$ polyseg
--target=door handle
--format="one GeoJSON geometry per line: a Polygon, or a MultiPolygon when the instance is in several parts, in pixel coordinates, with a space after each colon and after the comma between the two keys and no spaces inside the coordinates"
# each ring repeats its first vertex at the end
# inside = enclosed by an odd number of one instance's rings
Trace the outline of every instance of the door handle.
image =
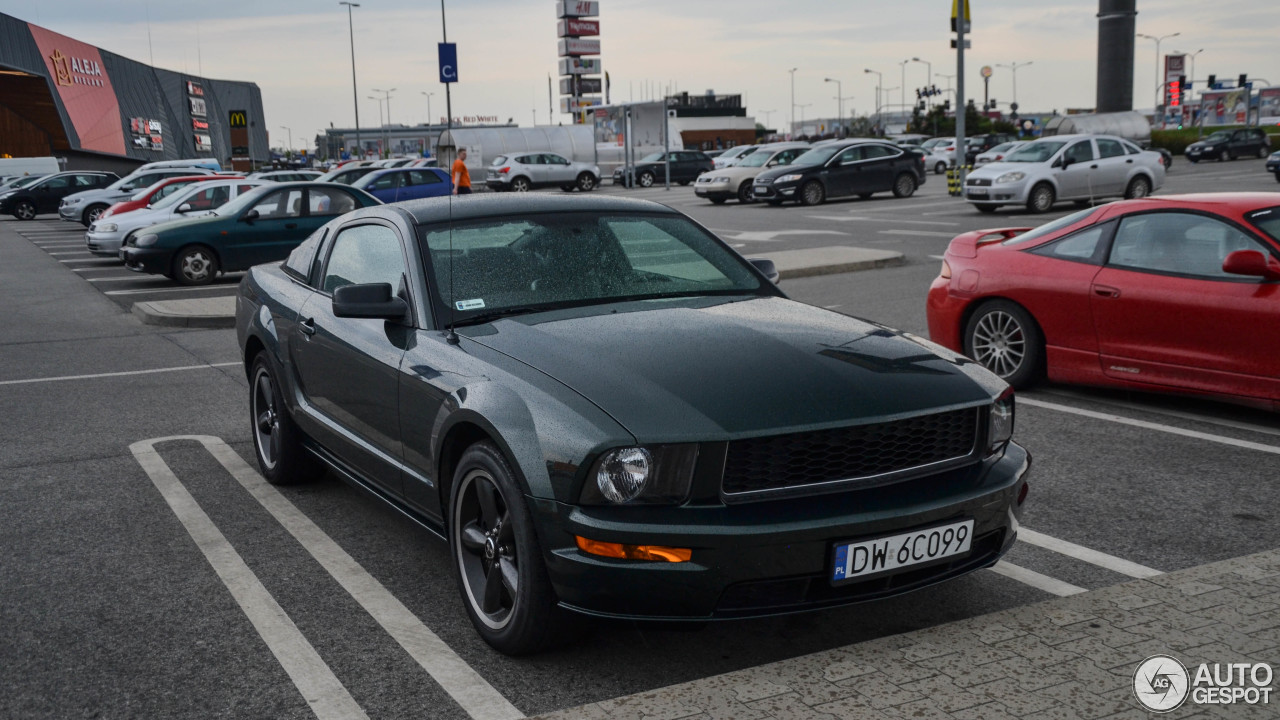
{"type": "Polygon", "coordinates": [[[1133,160],[1131,159],[1126,159],[1126,163],[1129,164],[1133,164],[1133,160]]]}
{"type": "Polygon", "coordinates": [[[1113,287],[1101,285],[1094,285],[1093,287],[1095,294],[1104,297],[1108,297],[1115,298],[1120,296],[1120,290],[1113,287]]]}
{"type": "Polygon", "coordinates": [[[1096,169],[1098,168],[1098,164],[1094,164],[1090,166],[1090,169],[1096,169]]]}
{"type": "Polygon", "coordinates": [[[315,334],[316,331],[313,318],[307,318],[299,321],[299,326],[303,334],[307,336],[311,336],[315,334]]]}
{"type": "Polygon", "coordinates": [[[285,226],[286,229],[295,229],[297,228],[297,224],[296,222],[292,222],[290,223],[286,223],[285,226]]]}

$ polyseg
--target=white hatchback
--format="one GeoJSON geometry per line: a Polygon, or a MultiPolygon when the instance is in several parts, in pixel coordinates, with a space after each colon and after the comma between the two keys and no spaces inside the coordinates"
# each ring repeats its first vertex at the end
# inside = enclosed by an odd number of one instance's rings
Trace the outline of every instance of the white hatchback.
{"type": "Polygon", "coordinates": [[[240,179],[230,179],[193,183],[145,208],[97,220],[91,224],[85,236],[88,252],[97,255],[116,257],[126,238],[141,229],[164,222],[205,216],[240,194],[271,181],[240,179]]]}

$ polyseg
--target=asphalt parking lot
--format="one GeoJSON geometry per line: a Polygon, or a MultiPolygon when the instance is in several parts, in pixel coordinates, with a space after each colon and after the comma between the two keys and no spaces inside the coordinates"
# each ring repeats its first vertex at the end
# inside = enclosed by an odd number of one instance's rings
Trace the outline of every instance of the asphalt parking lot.
{"type": "MultiPolygon", "coordinates": [[[[555,652],[518,660],[498,655],[480,640],[466,619],[442,541],[331,476],[310,486],[270,490],[254,477],[245,379],[232,330],[175,331],[142,324],[127,311],[134,301],[231,295],[238,275],[207,288],[187,289],[84,252],[82,227],[49,216],[27,223],[0,218],[0,399],[0,539],[0,624],[8,630],[0,649],[0,714],[16,717],[313,717],[372,717],[493,718],[546,713],[869,641],[1280,547],[1280,492],[1274,482],[1280,431],[1275,415],[1214,402],[1048,385],[1021,395],[1015,437],[1036,457],[1021,540],[1000,566],[900,598],[809,614],[680,630],[627,623],[598,623],[585,638],[555,652]]],[[[715,205],[696,199],[691,187],[600,190],[669,203],[712,229],[744,254],[842,245],[895,250],[907,255],[904,266],[783,282],[783,289],[798,300],[926,335],[924,295],[951,236],[978,228],[1037,225],[1075,210],[1069,203],[1044,216],[1006,210],[989,217],[946,195],[944,178],[933,174],[914,198],[834,201],[816,208],[715,205]]],[[[1190,165],[1179,157],[1161,193],[1279,189],[1257,160],[1190,165]]]]}

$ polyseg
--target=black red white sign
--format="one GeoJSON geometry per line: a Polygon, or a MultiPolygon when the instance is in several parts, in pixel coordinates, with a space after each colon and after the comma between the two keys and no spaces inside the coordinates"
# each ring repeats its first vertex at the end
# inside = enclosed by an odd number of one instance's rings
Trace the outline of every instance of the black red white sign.
{"type": "Polygon", "coordinates": [[[565,19],[558,22],[558,37],[597,36],[600,34],[600,25],[598,20],[565,19]]]}

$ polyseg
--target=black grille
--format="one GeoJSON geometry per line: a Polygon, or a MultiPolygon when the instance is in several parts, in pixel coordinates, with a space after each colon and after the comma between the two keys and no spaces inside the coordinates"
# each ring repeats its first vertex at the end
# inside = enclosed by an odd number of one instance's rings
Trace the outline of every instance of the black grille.
{"type": "Polygon", "coordinates": [[[966,185],[971,186],[975,186],[988,187],[992,185],[992,181],[988,178],[967,178],[966,185]]]}
{"type": "Polygon", "coordinates": [[[735,494],[777,490],[833,481],[871,478],[972,455],[976,443],[978,410],[964,409],[888,422],[811,432],[734,441],[729,444],[722,486],[724,494],[735,494]]]}

